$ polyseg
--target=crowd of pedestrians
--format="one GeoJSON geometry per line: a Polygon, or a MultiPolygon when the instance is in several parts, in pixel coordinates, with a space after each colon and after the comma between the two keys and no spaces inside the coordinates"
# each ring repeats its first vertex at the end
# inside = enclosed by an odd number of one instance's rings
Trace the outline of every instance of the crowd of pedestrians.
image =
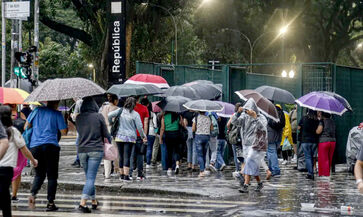
{"type": "MultiPolygon", "coordinates": [[[[229,118],[219,116],[214,112],[198,112],[188,111],[179,113],[173,112],[154,111],[152,103],[145,97],[130,97],[120,100],[116,95],[108,94],[107,101],[100,108],[92,97],[87,97],[77,101],[72,117],[77,129],[77,158],[73,166],[83,167],[86,179],[79,206],[80,212],[89,213],[99,205],[96,195],[95,180],[104,156],[104,142],[111,143],[118,152],[118,157],[115,161],[104,160],[104,178],[107,183],[115,173],[122,182],[129,182],[135,179],[141,181],[147,177],[143,165],[146,161],[146,169],[155,169],[160,155],[161,166],[167,175],[178,174],[183,170],[198,172],[201,179],[212,172],[223,171],[229,163],[229,158],[225,156],[225,149],[230,146],[233,151],[233,160],[235,168],[233,175],[241,184],[240,193],[248,193],[252,176],[257,182],[256,192],[263,188],[263,179],[278,178],[282,174],[279,164],[286,164],[297,159],[297,141],[301,141],[307,172],[306,178],[314,180],[318,170],[318,176],[329,177],[335,145],[335,125],[331,115],[323,112],[317,112],[308,109],[298,124],[296,106],[288,114],[281,105],[276,105],[279,122],[266,117],[261,113],[253,99],[249,99],[244,103],[237,103],[234,114],[229,118]],[[266,172],[266,177],[262,178],[260,173],[261,169],[266,172]],[[185,156],[186,168],[181,167],[185,156]],[[87,205],[87,200],[91,201],[91,210],[87,205]],[[133,177],[133,170],[137,171],[137,176],[133,177]]],[[[24,112],[18,113],[15,106],[0,106],[0,185],[1,207],[4,216],[11,216],[10,202],[16,199],[22,170],[29,160],[36,171],[29,197],[29,207],[34,208],[36,204],[36,197],[45,179],[48,179],[47,201],[47,211],[54,211],[58,209],[55,203],[57,185],[60,149],[59,144],[62,135],[66,135],[68,130],[67,122],[58,109],[59,101],[50,101],[44,106],[36,108],[32,111],[26,105],[24,112]],[[13,181],[11,199],[9,188],[13,181]]],[[[356,165],[356,174],[360,191],[362,188],[362,172],[357,168],[362,167],[362,150],[356,165]]]]}

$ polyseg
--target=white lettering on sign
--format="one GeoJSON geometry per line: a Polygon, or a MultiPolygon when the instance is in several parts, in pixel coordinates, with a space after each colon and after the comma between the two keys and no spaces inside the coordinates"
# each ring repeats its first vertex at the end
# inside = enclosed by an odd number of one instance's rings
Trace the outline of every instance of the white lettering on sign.
{"type": "Polygon", "coordinates": [[[22,19],[26,18],[30,16],[30,1],[25,1],[21,2],[5,2],[5,17],[8,19],[22,19]]]}
{"type": "Polygon", "coordinates": [[[120,21],[114,21],[113,26],[112,41],[112,45],[113,55],[114,59],[113,60],[112,73],[120,73],[121,63],[121,59],[123,58],[121,54],[121,50],[120,37],[121,37],[120,32],[120,21]]]}
{"type": "Polygon", "coordinates": [[[122,2],[111,2],[111,14],[121,14],[122,12],[122,2]]]}

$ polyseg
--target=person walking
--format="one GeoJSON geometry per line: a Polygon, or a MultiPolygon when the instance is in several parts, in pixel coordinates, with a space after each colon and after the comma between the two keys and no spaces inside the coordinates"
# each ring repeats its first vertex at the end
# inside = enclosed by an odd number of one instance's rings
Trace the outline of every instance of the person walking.
{"type": "MultiPolygon", "coordinates": [[[[292,135],[291,125],[290,122],[290,118],[287,112],[283,112],[285,117],[285,125],[282,131],[282,136],[280,145],[282,152],[283,161],[282,164],[285,165],[289,163],[289,156],[291,156],[291,152],[293,144],[292,135]]],[[[277,105],[278,107],[282,109],[281,105],[277,105]]]]}
{"type": "Polygon", "coordinates": [[[184,123],[188,131],[188,138],[186,142],[187,144],[187,170],[191,170],[194,171],[196,166],[197,166],[197,158],[196,147],[194,141],[193,130],[192,132],[193,118],[195,117],[195,113],[191,111],[187,111],[183,113],[184,123]]]}
{"type": "Polygon", "coordinates": [[[148,169],[152,168],[151,161],[153,153],[153,146],[155,141],[157,128],[157,119],[156,115],[152,110],[152,106],[150,102],[147,98],[143,98],[141,101],[141,104],[147,107],[149,112],[149,118],[150,116],[148,131],[147,137],[148,143],[146,153],[146,169],[148,169]]]}
{"type": "MultiPolygon", "coordinates": [[[[72,114],[71,115],[71,119],[75,124],[76,118],[80,113],[80,109],[83,101],[82,99],[73,99],[75,103],[74,110],[72,114]]],[[[76,139],[75,144],[77,152],[76,158],[74,162],[70,165],[75,168],[80,168],[80,162],[78,152],[78,143],[79,145],[78,133],[76,139]]]]}
{"type": "Polygon", "coordinates": [[[331,119],[331,115],[327,113],[323,112],[318,112],[320,116],[321,114],[322,119],[319,121],[319,125],[316,130],[316,134],[321,135],[319,136],[318,155],[318,166],[319,176],[323,176],[328,177],[330,176],[330,171],[332,164],[333,157],[336,144],[336,138],[335,134],[336,129],[335,122],[331,119]]]}
{"type": "MultiPolygon", "coordinates": [[[[108,104],[102,106],[100,110],[100,112],[102,115],[105,121],[108,131],[109,133],[111,129],[111,126],[108,120],[108,114],[113,111],[117,110],[119,107],[117,106],[119,102],[118,98],[116,95],[112,94],[108,94],[107,98],[108,100],[108,104]]],[[[112,161],[108,160],[104,160],[104,173],[105,181],[106,181],[110,180],[111,176],[112,165],[112,161]]],[[[118,160],[114,161],[114,171],[118,171],[119,169],[118,160]]],[[[112,141],[112,144],[117,148],[115,141],[112,141]]]]}
{"type": "Polygon", "coordinates": [[[295,104],[293,109],[291,110],[289,114],[291,127],[292,135],[293,147],[294,151],[294,155],[292,161],[292,162],[296,163],[297,161],[297,153],[298,155],[297,148],[297,132],[298,128],[297,117],[297,104],[295,104]]]}
{"type": "Polygon", "coordinates": [[[280,171],[277,152],[279,145],[281,141],[282,133],[282,131],[285,125],[285,116],[281,108],[275,106],[279,116],[280,121],[278,122],[273,121],[275,120],[269,119],[268,122],[268,143],[267,156],[269,169],[272,173],[272,177],[280,177],[281,172],[280,171]]]}
{"type": "Polygon", "coordinates": [[[217,139],[218,139],[217,154],[216,163],[216,167],[219,171],[223,171],[226,166],[226,165],[224,161],[224,155],[226,144],[226,127],[228,120],[227,118],[223,117],[218,117],[218,127],[219,131],[217,139]]]}
{"type": "Polygon", "coordinates": [[[259,174],[260,166],[263,159],[265,155],[267,148],[267,119],[261,114],[259,112],[255,102],[251,97],[243,107],[243,115],[240,110],[237,114],[238,118],[234,120],[234,124],[241,126],[241,134],[244,150],[249,153],[245,156],[246,162],[242,172],[245,175],[244,184],[239,190],[242,193],[247,193],[250,182],[251,176],[255,176],[254,177],[258,183],[255,191],[259,191],[263,188],[263,184],[260,179],[259,174]],[[246,132],[248,134],[243,134],[246,132]]]}
{"type": "Polygon", "coordinates": [[[29,159],[34,167],[37,167],[38,162],[33,156],[26,146],[25,142],[20,132],[13,126],[11,108],[8,106],[0,106],[0,115],[1,119],[0,126],[0,146],[3,147],[7,145],[8,147],[5,152],[1,153],[2,151],[0,153],[0,208],[4,217],[11,217],[11,207],[10,194],[9,190],[12,179],[14,179],[14,170],[17,166],[19,151],[20,151],[22,155],[29,159]]]}
{"type": "Polygon", "coordinates": [[[98,113],[99,109],[96,103],[92,97],[86,97],[83,101],[82,105],[80,109],[80,113],[76,119],[76,124],[77,130],[79,137],[79,147],[78,149],[80,162],[84,170],[86,178],[86,182],[83,188],[81,200],[80,204],[78,209],[84,213],[91,213],[91,210],[86,206],[87,200],[92,200],[92,209],[97,209],[98,203],[96,199],[96,194],[94,185],[97,174],[98,169],[104,155],[104,142],[106,138],[111,143],[111,137],[107,128],[105,120],[102,114],[98,113]]]}
{"type": "Polygon", "coordinates": [[[131,181],[130,176],[129,178],[130,166],[131,152],[136,143],[137,137],[136,129],[140,132],[140,136],[143,140],[143,142],[147,142],[146,136],[142,127],[140,116],[134,109],[136,105],[136,99],[132,97],[128,97],[125,102],[123,107],[109,113],[108,118],[110,124],[113,124],[113,118],[119,117],[119,123],[117,132],[115,140],[118,147],[119,157],[120,179],[127,182],[131,181]]]}
{"type": "Polygon", "coordinates": [[[207,117],[205,112],[199,112],[199,113],[193,120],[193,124],[192,129],[195,134],[195,138],[194,141],[196,144],[198,158],[198,162],[200,167],[200,172],[199,177],[205,177],[206,175],[205,168],[207,151],[209,147],[210,135],[213,128],[212,120],[208,116],[207,117]]]}
{"type": "Polygon", "coordinates": [[[175,174],[179,174],[180,169],[179,165],[180,161],[180,159],[181,137],[179,129],[180,127],[184,127],[182,116],[175,112],[165,112],[161,120],[161,130],[160,134],[161,142],[162,145],[164,141],[163,137],[165,133],[165,141],[167,156],[166,160],[166,164],[168,169],[167,174],[171,176],[173,165],[173,161],[175,161],[175,174]]]}
{"type": "Polygon", "coordinates": [[[357,188],[360,193],[363,194],[363,149],[362,147],[357,157],[357,160],[355,164],[354,173],[355,175],[357,188]]]}
{"type": "Polygon", "coordinates": [[[29,198],[29,208],[35,208],[35,202],[36,196],[40,189],[46,177],[48,178],[47,207],[46,211],[54,211],[58,210],[54,202],[56,194],[57,186],[59,159],[60,148],[58,143],[60,139],[58,135],[59,130],[62,135],[66,135],[68,131],[66,123],[61,112],[57,110],[60,101],[48,101],[46,106],[35,109],[32,113],[36,111],[37,112],[32,120],[28,119],[25,127],[32,127],[33,130],[30,142],[30,150],[33,155],[38,161],[38,167],[35,168],[35,175],[29,198]]]}
{"type": "Polygon", "coordinates": [[[315,158],[317,151],[317,147],[318,138],[316,132],[319,122],[317,119],[316,112],[308,109],[306,115],[300,120],[298,128],[299,129],[301,134],[302,134],[301,139],[301,144],[304,152],[306,168],[308,171],[308,173],[306,177],[308,179],[314,180],[314,170],[315,158]]]}
{"type": "Polygon", "coordinates": [[[212,120],[213,128],[213,129],[210,134],[209,148],[207,152],[207,162],[206,167],[208,167],[210,171],[217,172],[217,168],[215,166],[217,158],[218,144],[218,136],[219,132],[218,119],[218,115],[214,112],[208,112],[207,116],[212,120]]]}

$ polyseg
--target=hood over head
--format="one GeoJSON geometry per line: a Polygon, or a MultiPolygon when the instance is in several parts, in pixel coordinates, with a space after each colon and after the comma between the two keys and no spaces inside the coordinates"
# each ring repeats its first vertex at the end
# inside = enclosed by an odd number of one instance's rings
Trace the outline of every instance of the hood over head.
{"type": "Polygon", "coordinates": [[[84,97],[80,110],[80,112],[83,113],[87,112],[92,113],[98,113],[99,109],[98,105],[97,104],[93,98],[91,97],[86,97],[85,99],[84,97]]]}
{"type": "Polygon", "coordinates": [[[254,100],[254,99],[251,98],[247,100],[243,107],[245,109],[252,110],[256,112],[256,114],[259,114],[259,110],[254,100]]]}

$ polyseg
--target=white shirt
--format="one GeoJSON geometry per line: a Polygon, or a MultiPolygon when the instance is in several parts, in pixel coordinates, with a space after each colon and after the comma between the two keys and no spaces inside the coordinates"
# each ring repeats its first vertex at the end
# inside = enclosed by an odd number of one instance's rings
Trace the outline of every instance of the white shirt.
{"type": "Polygon", "coordinates": [[[21,134],[15,127],[11,127],[12,133],[12,135],[10,139],[9,140],[9,147],[7,150],[7,151],[3,157],[0,161],[0,167],[11,167],[15,168],[17,164],[18,156],[18,150],[25,146],[25,142],[21,134]]]}

